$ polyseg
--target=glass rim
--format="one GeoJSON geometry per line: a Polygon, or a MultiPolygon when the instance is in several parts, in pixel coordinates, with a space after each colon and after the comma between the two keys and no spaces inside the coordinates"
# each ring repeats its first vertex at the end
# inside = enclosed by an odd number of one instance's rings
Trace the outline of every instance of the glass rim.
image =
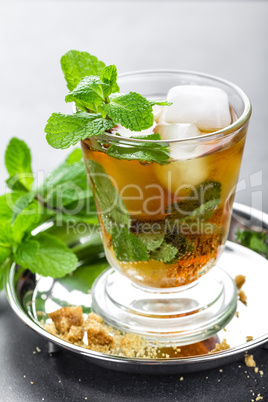
{"type": "MultiPolygon", "coordinates": [[[[241,116],[235,121],[231,124],[224,128],[213,132],[212,133],[202,134],[198,136],[185,138],[166,140],[152,140],[140,139],[128,137],[121,137],[117,135],[106,132],[105,131],[104,135],[111,139],[115,139],[118,141],[128,141],[136,143],[146,142],[151,143],[166,143],[189,142],[197,140],[213,139],[218,138],[225,136],[227,137],[235,132],[245,125],[248,121],[251,115],[252,111],[252,106],[250,101],[248,97],[242,89],[238,86],[229,81],[216,76],[204,73],[197,72],[189,70],[167,69],[147,69],[143,70],[139,70],[122,73],[118,75],[118,79],[138,75],[143,75],[155,73],[176,74],[194,75],[203,78],[208,78],[226,85],[230,87],[235,90],[242,100],[244,104],[244,110],[241,116]]],[[[139,132],[133,130],[133,134],[139,132]]]]}

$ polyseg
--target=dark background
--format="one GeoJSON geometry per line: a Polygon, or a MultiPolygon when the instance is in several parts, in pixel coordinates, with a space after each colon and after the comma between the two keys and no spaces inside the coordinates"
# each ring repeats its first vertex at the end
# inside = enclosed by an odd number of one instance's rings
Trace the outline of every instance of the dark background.
{"type": "MultiPolygon", "coordinates": [[[[1,58],[0,83],[0,119],[1,145],[0,168],[1,174],[0,189],[2,194],[5,190],[4,181],[6,177],[3,160],[4,150],[11,137],[16,136],[26,141],[32,150],[34,171],[43,171],[47,174],[63,159],[67,152],[54,150],[47,145],[43,130],[45,123],[52,111],[70,112],[70,105],[65,104],[64,97],[67,92],[58,59],[69,49],[84,50],[96,55],[107,63],[116,64],[120,73],[138,69],[165,68],[188,69],[217,75],[234,82],[243,88],[252,101],[253,111],[240,177],[239,190],[236,200],[268,212],[268,180],[267,136],[268,118],[267,108],[268,76],[268,2],[262,1],[130,1],[0,1],[1,58]]],[[[64,351],[54,357],[48,355],[46,342],[19,322],[9,307],[2,292],[0,298],[0,401],[32,401],[84,401],[135,401],[251,401],[260,393],[268,401],[267,381],[268,351],[263,349],[255,355],[257,365],[265,371],[262,378],[239,361],[224,367],[222,374],[219,369],[184,375],[184,381],[180,381],[180,375],[155,377],[133,375],[112,372],[87,363],[64,351]],[[33,354],[37,345],[42,352],[33,354]]]]}

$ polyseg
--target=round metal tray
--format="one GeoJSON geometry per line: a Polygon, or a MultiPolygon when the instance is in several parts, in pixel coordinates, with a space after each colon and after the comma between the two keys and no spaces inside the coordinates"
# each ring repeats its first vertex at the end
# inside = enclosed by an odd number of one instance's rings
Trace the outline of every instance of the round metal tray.
{"type": "MultiPolygon", "coordinates": [[[[214,337],[194,345],[182,347],[181,357],[150,359],[119,357],[92,351],[59,339],[48,332],[42,327],[41,318],[46,321],[49,312],[68,305],[78,305],[83,307],[83,313],[88,314],[91,310],[91,300],[90,291],[83,280],[83,276],[74,275],[70,277],[59,279],[46,278],[31,274],[28,270],[18,276],[18,268],[14,263],[6,279],[6,291],[9,302],[13,310],[24,323],[58,347],[66,349],[91,362],[114,370],[137,373],[158,374],[184,373],[202,370],[219,366],[243,357],[246,352],[251,352],[268,342],[268,322],[263,316],[268,307],[268,294],[266,290],[268,281],[268,260],[238,244],[228,241],[224,252],[217,266],[228,266],[227,271],[233,278],[237,275],[241,274],[246,276],[246,282],[243,288],[248,298],[247,307],[239,301],[237,310],[240,317],[235,316],[227,326],[214,337]],[[208,354],[214,348],[216,343],[220,343],[225,338],[231,347],[219,353],[208,354]],[[252,341],[246,342],[247,336],[253,337],[252,341]]],[[[229,239],[233,241],[235,231],[239,228],[250,228],[256,230],[268,230],[268,215],[235,202],[234,206],[230,230],[229,239]]],[[[90,268],[96,277],[107,265],[91,263],[90,268]]],[[[46,230],[50,225],[44,225],[38,230],[46,230]]],[[[76,242],[80,240],[76,238],[76,242]]]]}

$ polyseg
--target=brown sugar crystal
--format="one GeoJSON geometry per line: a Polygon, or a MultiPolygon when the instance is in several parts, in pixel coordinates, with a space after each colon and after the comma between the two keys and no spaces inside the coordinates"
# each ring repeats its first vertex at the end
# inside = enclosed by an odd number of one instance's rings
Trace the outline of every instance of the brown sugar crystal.
{"type": "Polygon", "coordinates": [[[245,293],[243,292],[245,291],[239,290],[238,295],[240,301],[245,305],[247,305],[247,297],[245,293]]]}
{"type": "Polygon", "coordinates": [[[246,279],[244,275],[237,275],[235,278],[235,282],[238,290],[240,290],[244,284],[245,283],[245,279],[246,279]]]}
{"type": "Polygon", "coordinates": [[[254,360],[253,355],[246,355],[245,358],[245,362],[246,366],[251,367],[256,367],[256,362],[254,360]]]}
{"type": "MultiPolygon", "coordinates": [[[[83,339],[84,331],[84,321],[81,307],[66,307],[59,309],[54,312],[49,314],[49,316],[52,320],[54,325],[56,334],[64,335],[65,339],[71,342],[81,341],[83,339]]],[[[53,332],[53,326],[50,326],[50,332],[53,332]]]]}
{"type": "Polygon", "coordinates": [[[114,341],[112,336],[102,324],[102,318],[94,313],[90,313],[92,314],[89,314],[87,319],[85,323],[85,329],[87,333],[88,341],[88,345],[89,347],[93,345],[112,345],[114,341]]]}
{"type": "Polygon", "coordinates": [[[216,343],[215,348],[208,353],[214,353],[229,349],[230,347],[231,346],[227,343],[226,339],[222,339],[224,340],[219,344],[220,343],[216,343]]]}

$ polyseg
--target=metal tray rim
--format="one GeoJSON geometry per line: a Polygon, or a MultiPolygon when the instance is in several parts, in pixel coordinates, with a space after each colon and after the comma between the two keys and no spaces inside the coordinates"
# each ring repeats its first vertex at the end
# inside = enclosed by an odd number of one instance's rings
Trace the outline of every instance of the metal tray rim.
{"type": "MultiPolygon", "coordinates": [[[[105,354],[80,347],[66,341],[64,341],[48,332],[26,314],[18,299],[14,284],[14,279],[16,264],[13,263],[8,275],[5,278],[5,287],[8,300],[11,307],[16,314],[26,325],[49,341],[54,343],[68,350],[94,360],[131,365],[163,365],[167,366],[182,365],[193,365],[203,363],[223,360],[227,358],[239,356],[239,355],[259,347],[268,342],[268,333],[251,341],[221,352],[214,354],[201,355],[194,357],[168,358],[170,359],[160,358],[156,359],[138,358],[129,358],[105,354]]],[[[267,225],[268,223],[268,215],[257,210],[249,207],[242,204],[234,203],[234,212],[239,211],[246,215],[250,213],[255,218],[267,225]]],[[[259,255],[255,255],[255,258],[263,259],[263,257],[259,255]]],[[[238,247],[244,248],[242,245],[234,244],[238,247]]],[[[252,251],[247,249],[247,251],[256,254],[252,251]]],[[[228,246],[229,241],[225,244],[228,246]]]]}

